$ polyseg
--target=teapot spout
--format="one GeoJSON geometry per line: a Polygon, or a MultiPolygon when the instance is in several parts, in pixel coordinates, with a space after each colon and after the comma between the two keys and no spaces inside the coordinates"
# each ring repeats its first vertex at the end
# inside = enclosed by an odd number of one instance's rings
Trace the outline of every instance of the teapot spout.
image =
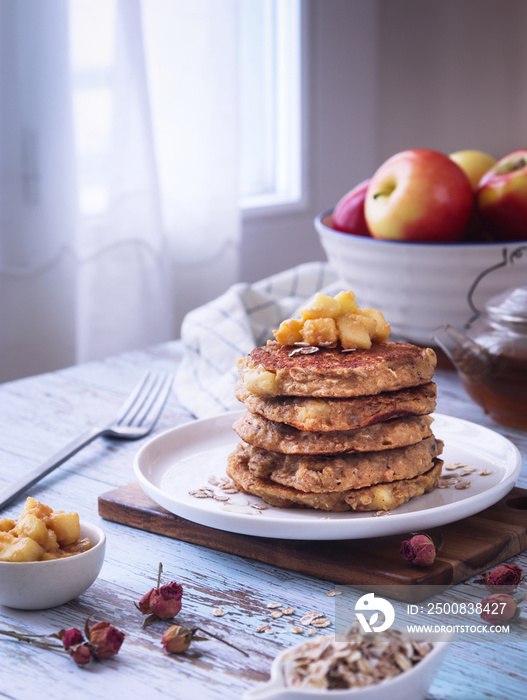
{"type": "Polygon", "coordinates": [[[459,372],[474,382],[481,381],[488,371],[491,359],[488,350],[449,325],[445,325],[438,328],[433,331],[432,336],[454,365],[459,372]]]}

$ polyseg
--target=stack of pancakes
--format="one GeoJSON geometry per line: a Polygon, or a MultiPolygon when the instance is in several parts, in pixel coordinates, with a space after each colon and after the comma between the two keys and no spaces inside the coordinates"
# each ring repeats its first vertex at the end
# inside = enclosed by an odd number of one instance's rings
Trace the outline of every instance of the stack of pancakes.
{"type": "Polygon", "coordinates": [[[241,439],[229,458],[227,474],[241,491],[258,496],[271,505],[281,507],[303,506],[330,511],[387,511],[437,487],[443,462],[438,458],[443,444],[432,434],[430,413],[435,409],[436,388],[432,380],[437,359],[433,350],[406,343],[386,342],[375,343],[367,350],[346,351],[340,347],[294,347],[272,342],[255,349],[238,363],[239,373],[236,396],[247,408],[233,427],[241,439]]]}

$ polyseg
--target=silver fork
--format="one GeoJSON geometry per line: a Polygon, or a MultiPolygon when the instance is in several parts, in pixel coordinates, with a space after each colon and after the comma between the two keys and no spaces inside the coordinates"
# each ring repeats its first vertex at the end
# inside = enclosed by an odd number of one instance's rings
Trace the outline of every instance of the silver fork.
{"type": "Polygon", "coordinates": [[[50,459],[41,465],[31,470],[9,486],[0,493],[0,510],[96,438],[102,436],[132,440],[146,436],[151,432],[159,417],[170,392],[173,378],[171,374],[147,372],[143,377],[110,424],[90,430],[68,444],[50,459]]]}

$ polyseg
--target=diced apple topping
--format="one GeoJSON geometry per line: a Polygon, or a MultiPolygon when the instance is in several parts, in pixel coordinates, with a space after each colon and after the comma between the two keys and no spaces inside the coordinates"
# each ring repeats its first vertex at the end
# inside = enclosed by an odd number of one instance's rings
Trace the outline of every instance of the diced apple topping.
{"type": "Polygon", "coordinates": [[[343,291],[332,297],[318,292],[309,305],[300,310],[301,319],[293,318],[284,320],[274,334],[278,344],[285,345],[303,343],[313,346],[333,346],[339,341],[344,349],[370,349],[372,342],[386,342],[390,333],[390,327],[379,310],[365,308],[358,308],[353,291],[343,291]]]}

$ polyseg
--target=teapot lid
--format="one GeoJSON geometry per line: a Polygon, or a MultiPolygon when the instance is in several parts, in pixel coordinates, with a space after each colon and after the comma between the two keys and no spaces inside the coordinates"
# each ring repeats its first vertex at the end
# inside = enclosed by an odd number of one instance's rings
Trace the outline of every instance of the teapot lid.
{"type": "Polygon", "coordinates": [[[512,323],[518,323],[523,324],[527,323],[527,285],[521,287],[513,288],[508,290],[503,293],[493,297],[486,303],[486,309],[489,315],[497,320],[512,323]]]}

